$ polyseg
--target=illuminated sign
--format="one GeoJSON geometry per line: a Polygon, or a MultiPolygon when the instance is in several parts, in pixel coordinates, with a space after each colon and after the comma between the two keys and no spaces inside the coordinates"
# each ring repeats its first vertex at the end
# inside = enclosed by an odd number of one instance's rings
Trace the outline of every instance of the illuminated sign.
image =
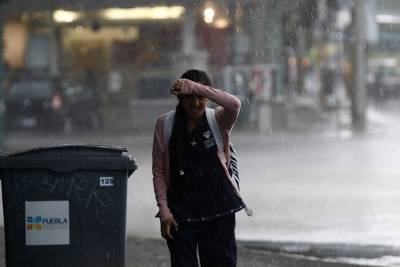
{"type": "Polygon", "coordinates": [[[158,6],[154,7],[146,7],[124,8],[111,8],[103,10],[103,16],[105,19],[114,20],[152,20],[175,19],[179,19],[185,11],[185,8],[182,6],[158,6]]]}

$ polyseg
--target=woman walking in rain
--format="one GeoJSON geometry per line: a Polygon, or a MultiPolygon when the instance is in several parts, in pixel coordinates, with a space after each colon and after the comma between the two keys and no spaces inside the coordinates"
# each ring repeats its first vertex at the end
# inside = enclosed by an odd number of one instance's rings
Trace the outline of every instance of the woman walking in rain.
{"type": "Polygon", "coordinates": [[[185,267],[198,266],[198,258],[202,267],[213,266],[236,266],[235,213],[246,207],[240,196],[238,186],[228,172],[229,148],[229,139],[231,130],[239,113],[240,107],[240,102],[238,98],[223,91],[212,88],[210,80],[205,72],[198,70],[188,70],[173,85],[170,92],[178,97],[179,102],[175,110],[161,116],[156,122],[153,145],[153,178],[155,194],[159,211],[162,237],[166,239],[170,253],[172,267],[185,267]],[[219,105],[215,110],[206,108],[209,100],[219,105]],[[218,127],[220,137],[214,136],[218,130],[212,128],[218,127]],[[218,146],[218,137],[222,140],[222,145],[218,146]],[[210,122],[214,119],[215,125],[210,122]]]}

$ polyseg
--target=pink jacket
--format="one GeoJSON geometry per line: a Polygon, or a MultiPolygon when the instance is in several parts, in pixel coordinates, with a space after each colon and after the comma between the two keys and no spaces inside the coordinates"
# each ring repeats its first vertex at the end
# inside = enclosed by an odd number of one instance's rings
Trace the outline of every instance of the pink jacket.
{"type": "MultiPolygon", "coordinates": [[[[205,97],[219,105],[215,110],[215,115],[220,128],[224,146],[224,151],[218,151],[218,155],[228,179],[231,181],[236,193],[240,196],[239,191],[236,184],[230,176],[226,164],[228,158],[229,160],[229,139],[231,130],[239,114],[241,104],[238,98],[223,91],[209,86],[205,86],[183,78],[183,83],[180,91],[184,94],[197,94],[205,97]]],[[[153,161],[152,169],[153,173],[153,182],[155,195],[161,220],[165,220],[173,216],[168,207],[167,202],[167,191],[169,184],[169,159],[168,144],[164,144],[163,130],[165,115],[167,114],[162,114],[158,119],[155,126],[152,155],[153,161]]]]}

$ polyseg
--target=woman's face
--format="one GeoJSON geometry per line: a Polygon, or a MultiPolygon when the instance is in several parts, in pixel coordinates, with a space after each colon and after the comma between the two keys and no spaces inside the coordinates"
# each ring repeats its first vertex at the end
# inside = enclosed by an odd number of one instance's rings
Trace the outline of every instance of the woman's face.
{"type": "Polygon", "coordinates": [[[184,109],[190,118],[195,119],[199,119],[202,115],[206,107],[208,100],[206,97],[204,97],[197,95],[182,95],[181,101],[184,109]]]}

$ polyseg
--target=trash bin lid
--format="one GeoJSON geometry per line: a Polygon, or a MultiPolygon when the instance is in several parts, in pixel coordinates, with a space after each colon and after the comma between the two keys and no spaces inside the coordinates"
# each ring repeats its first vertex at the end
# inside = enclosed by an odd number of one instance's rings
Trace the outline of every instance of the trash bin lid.
{"type": "Polygon", "coordinates": [[[15,152],[16,153],[7,154],[8,157],[35,156],[49,156],[47,155],[55,156],[62,155],[64,156],[72,154],[75,156],[83,155],[81,156],[108,156],[112,155],[116,156],[120,155],[125,152],[128,152],[127,148],[123,147],[105,145],[73,144],[64,144],[62,145],[46,147],[41,147],[15,152]]]}
{"type": "Polygon", "coordinates": [[[58,172],[70,172],[78,170],[126,170],[131,174],[137,167],[134,159],[133,159],[126,153],[128,152],[127,148],[113,146],[97,145],[71,145],[67,144],[65,145],[46,147],[42,147],[8,154],[1,158],[0,167],[2,169],[49,169],[58,172]]]}

